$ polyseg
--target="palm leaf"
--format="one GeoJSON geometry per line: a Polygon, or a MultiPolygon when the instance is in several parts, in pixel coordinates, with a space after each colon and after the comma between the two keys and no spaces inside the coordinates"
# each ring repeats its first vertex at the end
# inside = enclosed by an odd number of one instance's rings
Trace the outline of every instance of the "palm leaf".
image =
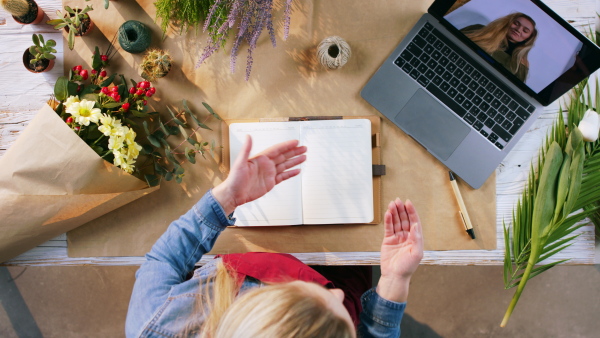
{"type": "Polygon", "coordinates": [[[512,229],[504,223],[505,244],[504,281],[506,289],[518,286],[501,325],[505,326],[528,280],[569,259],[565,259],[539,266],[537,264],[552,257],[571,245],[577,235],[573,232],[583,225],[582,221],[588,217],[596,224],[597,234],[600,233],[600,187],[600,140],[592,143],[579,142],[577,126],[588,109],[596,110],[595,102],[600,102],[600,87],[597,80],[594,94],[585,80],[573,89],[570,102],[566,108],[567,116],[565,125],[562,106],[556,120],[548,134],[537,158],[537,166],[531,163],[529,178],[512,215],[512,229]]]}

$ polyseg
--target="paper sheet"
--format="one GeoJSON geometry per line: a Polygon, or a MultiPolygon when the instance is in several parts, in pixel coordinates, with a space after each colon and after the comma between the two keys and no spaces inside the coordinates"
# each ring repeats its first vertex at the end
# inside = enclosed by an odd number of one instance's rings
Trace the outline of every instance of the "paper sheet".
{"type": "MultiPolygon", "coordinates": [[[[416,22],[427,10],[432,1],[389,0],[373,1],[343,0],[313,1],[293,1],[289,39],[282,41],[281,4],[276,1],[277,48],[272,48],[268,35],[264,33],[258,40],[250,80],[245,82],[245,48],[240,48],[236,72],[231,74],[229,64],[230,44],[207,60],[199,69],[195,64],[208,36],[200,31],[181,36],[170,31],[162,42],[160,28],[154,23],[155,9],[152,1],[113,1],[108,10],[103,10],[103,1],[92,0],[95,10],[90,14],[98,27],[93,33],[76,42],[75,51],[65,53],[65,65],[89,64],[94,45],[105,48],[122,22],[133,19],[145,22],[152,31],[152,47],[166,48],[171,52],[175,61],[172,72],[155,83],[158,92],[149,103],[152,108],[164,111],[164,105],[180,106],[180,99],[187,99],[193,111],[202,112],[202,101],[208,102],[224,119],[242,119],[287,116],[328,115],[360,116],[380,114],[359,96],[360,90],[416,22]],[[352,56],[342,69],[327,71],[316,59],[316,46],[325,38],[333,35],[345,38],[352,50],[352,56]]],[[[494,174],[479,190],[473,190],[459,180],[459,186],[473,222],[477,239],[471,240],[460,223],[446,168],[394,125],[383,117],[381,129],[382,161],[388,171],[383,180],[381,216],[388,202],[396,197],[412,200],[421,216],[426,250],[495,249],[497,241],[495,179],[494,174]]],[[[130,204],[73,231],[68,234],[70,256],[140,256],[146,253],[171,222],[185,212],[209,189],[224,180],[224,170],[220,165],[222,160],[218,151],[215,156],[186,167],[185,183],[166,182],[158,192],[130,204]]],[[[228,228],[219,238],[212,252],[217,253],[254,251],[305,252],[331,251],[335,252],[378,251],[383,237],[383,225],[361,225],[299,226],[271,228],[228,228]]],[[[110,69],[138,79],[141,55],[131,55],[119,49],[110,69]]],[[[219,140],[222,130],[216,125],[214,133],[202,131],[202,138],[219,140]]],[[[80,2],[64,0],[71,4],[80,2]]]]}

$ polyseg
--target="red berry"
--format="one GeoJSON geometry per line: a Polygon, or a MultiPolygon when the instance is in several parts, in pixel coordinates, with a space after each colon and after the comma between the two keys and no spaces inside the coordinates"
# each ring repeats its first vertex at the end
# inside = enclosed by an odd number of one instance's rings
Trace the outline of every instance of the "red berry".
{"type": "Polygon", "coordinates": [[[122,106],[123,110],[127,111],[128,109],[129,111],[130,105],[130,104],[126,102],[126,104],[125,102],[122,106]]]}
{"type": "Polygon", "coordinates": [[[151,87],[149,90],[153,93],[151,94],[155,94],[156,90],[155,87],[151,87]]]}
{"type": "Polygon", "coordinates": [[[135,94],[136,93],[136,89],[135,87],[131,87],[129,90],[130,95],[131,94],[135,94]]]}
{"type": "Polygon", "coordinates": [[[66,123],[69,124],[73,123],[73,121],[74,121],[72,117],[68,117],[66,120],[66,123]]]}
{"type": "Polygon", "coordinates": [[[92,68],[91,72],[94,76],[95,75],[98,73],[97,70],[93,69],[92,68]]]}
{"type": "Polygon", "coordinates": [[[104,93],[102,94],[108,95],[110,92],[108,88],[109,87],[104,87],[101,89],[101,93],[104,93]]]}
{"type": "Polygon", "coordinates": [[[81,90],[81,85],[78,85],[77,88],[77,92],[80,92],[81,90]]]}
{"type": "Polygon", "coordinates": [[[79,132],[80,128],[79,126],[75,126],[74,128],[77,132],[78,130],[79,132]]]}
{"type": "Polygon", "coordinates": [[[100,72],[100,77],[106,77],[107,76],[107,72],[103,70],[103,71],[100,72]]]}
{"type": "Polygon", "coordinates": [[[88,77],[88,71],[84,69],[82,70],[81,70],[79,74],[83,79],[84,80],[86,80],[88,77]]]}
{"type": "Polygon", "coordinates": [[[102,61],[106,62],[107,60],[108,62],[108,56],[106,55],[101,55],[100,57],[102,61]]]}
{"type": "Polygon", "coordinates": [[[142,89],[138,89],[136,93],[136,95],[141,96],[144,94],[144,90],[142,89]]]}
{"type": "Polygon", "coordinates": [[[146,91],[145,95],[148,97],[151,97],[153,94],[151,90],[147,90],[149,91],[146,91]]]}
{"type": "Polygon", "coordinates": [[[117,86],[113,86],[111,89],[112,92],[117,93],[118,93],[118,89],[119,90],[117,86]]]}
{"type": "Polygon", "coordinates": [[[78,73],[82,70],[82,66],[80,65],[76,65],[78,66],[73,67],[73,71],[77,73],[78,73]]]}
{"type": "Polygon", "coordinates": [[[147,101],[145,100],[143,100],[143,104],[144,106],[147,105],[147,101]]]}
{"type": "Polygon", "coordinates": [[[143,81],[141,82],[139,87],[145,89],[150,87],[150,83],[147,81],[143,81]]]}

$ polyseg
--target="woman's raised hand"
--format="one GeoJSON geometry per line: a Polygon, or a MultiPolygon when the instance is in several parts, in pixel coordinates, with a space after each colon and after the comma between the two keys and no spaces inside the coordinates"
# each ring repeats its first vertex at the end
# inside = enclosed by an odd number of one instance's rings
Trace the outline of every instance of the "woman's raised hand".
{"type": "Polygon", "coordinates": [[[305,146],[298,146],[299,140],[292,140],[280,143],[267,149],[253,157],[249,158],[252,146],[252,138],[248,135],[237,158],[231,167],[229,175],[225,181],[213,189],[213,195],[225,210],[226,214],[232,213],[236,207],[259,198],[271,190],[277,184],[299,174],[301,169],[290,169],[304,162],[306,158],[304,154],[307,150],[305,146]]]}
{"type": "Polygon", "coordinates": [[[390,203],[384,217],[384,237],[381,248],[381,277],[377,287],[377,293],[382,297],[386,299],[398,302],[405,302],[407,298],[410,279],[412,275],[418,267],[423,255],[423,241],[422,230],[419,217],[415,208],[411,201],[407,200],[405,204],[398,198],[390,203]]]}

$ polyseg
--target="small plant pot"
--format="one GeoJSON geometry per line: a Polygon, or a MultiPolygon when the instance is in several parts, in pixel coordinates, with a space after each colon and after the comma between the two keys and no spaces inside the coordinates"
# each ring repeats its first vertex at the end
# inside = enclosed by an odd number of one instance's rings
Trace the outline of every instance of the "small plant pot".
{"type": "Polygon", "coordinates": [[[29,63],[34,57],[29,51],[29,49],[26,49],[23,55],[22,59],[24,67],[29,71],[33,73],[37,73],[48,72],[53,68],[55,64],[55,60],[44,59],[34,64],[29,63]]]}
{"type": "MultiPolygon", "coordinates": [[[[90,18],[88,13],[88,19],[82,21],[82,25],[81,25],[80,29],[75,32],[75,36],[77,37],[77,36],[81,37],[87,35],[92,31],[95,26],[94,22],[90,18]]],[[[68,26],[67,25],[64,29],[68,34],[70,30],[68,26]]]]}
{"type": "Polygon", "coordinates": [[[39,7],[35,1],[31,0],[27,0],[29,3],[31,7],[31,12],[24,16],[25,17],[20,17],[12,16],[15,21],[21,24],[37,24],[41,22],[44,17],[44,11],[39,7]]]}

